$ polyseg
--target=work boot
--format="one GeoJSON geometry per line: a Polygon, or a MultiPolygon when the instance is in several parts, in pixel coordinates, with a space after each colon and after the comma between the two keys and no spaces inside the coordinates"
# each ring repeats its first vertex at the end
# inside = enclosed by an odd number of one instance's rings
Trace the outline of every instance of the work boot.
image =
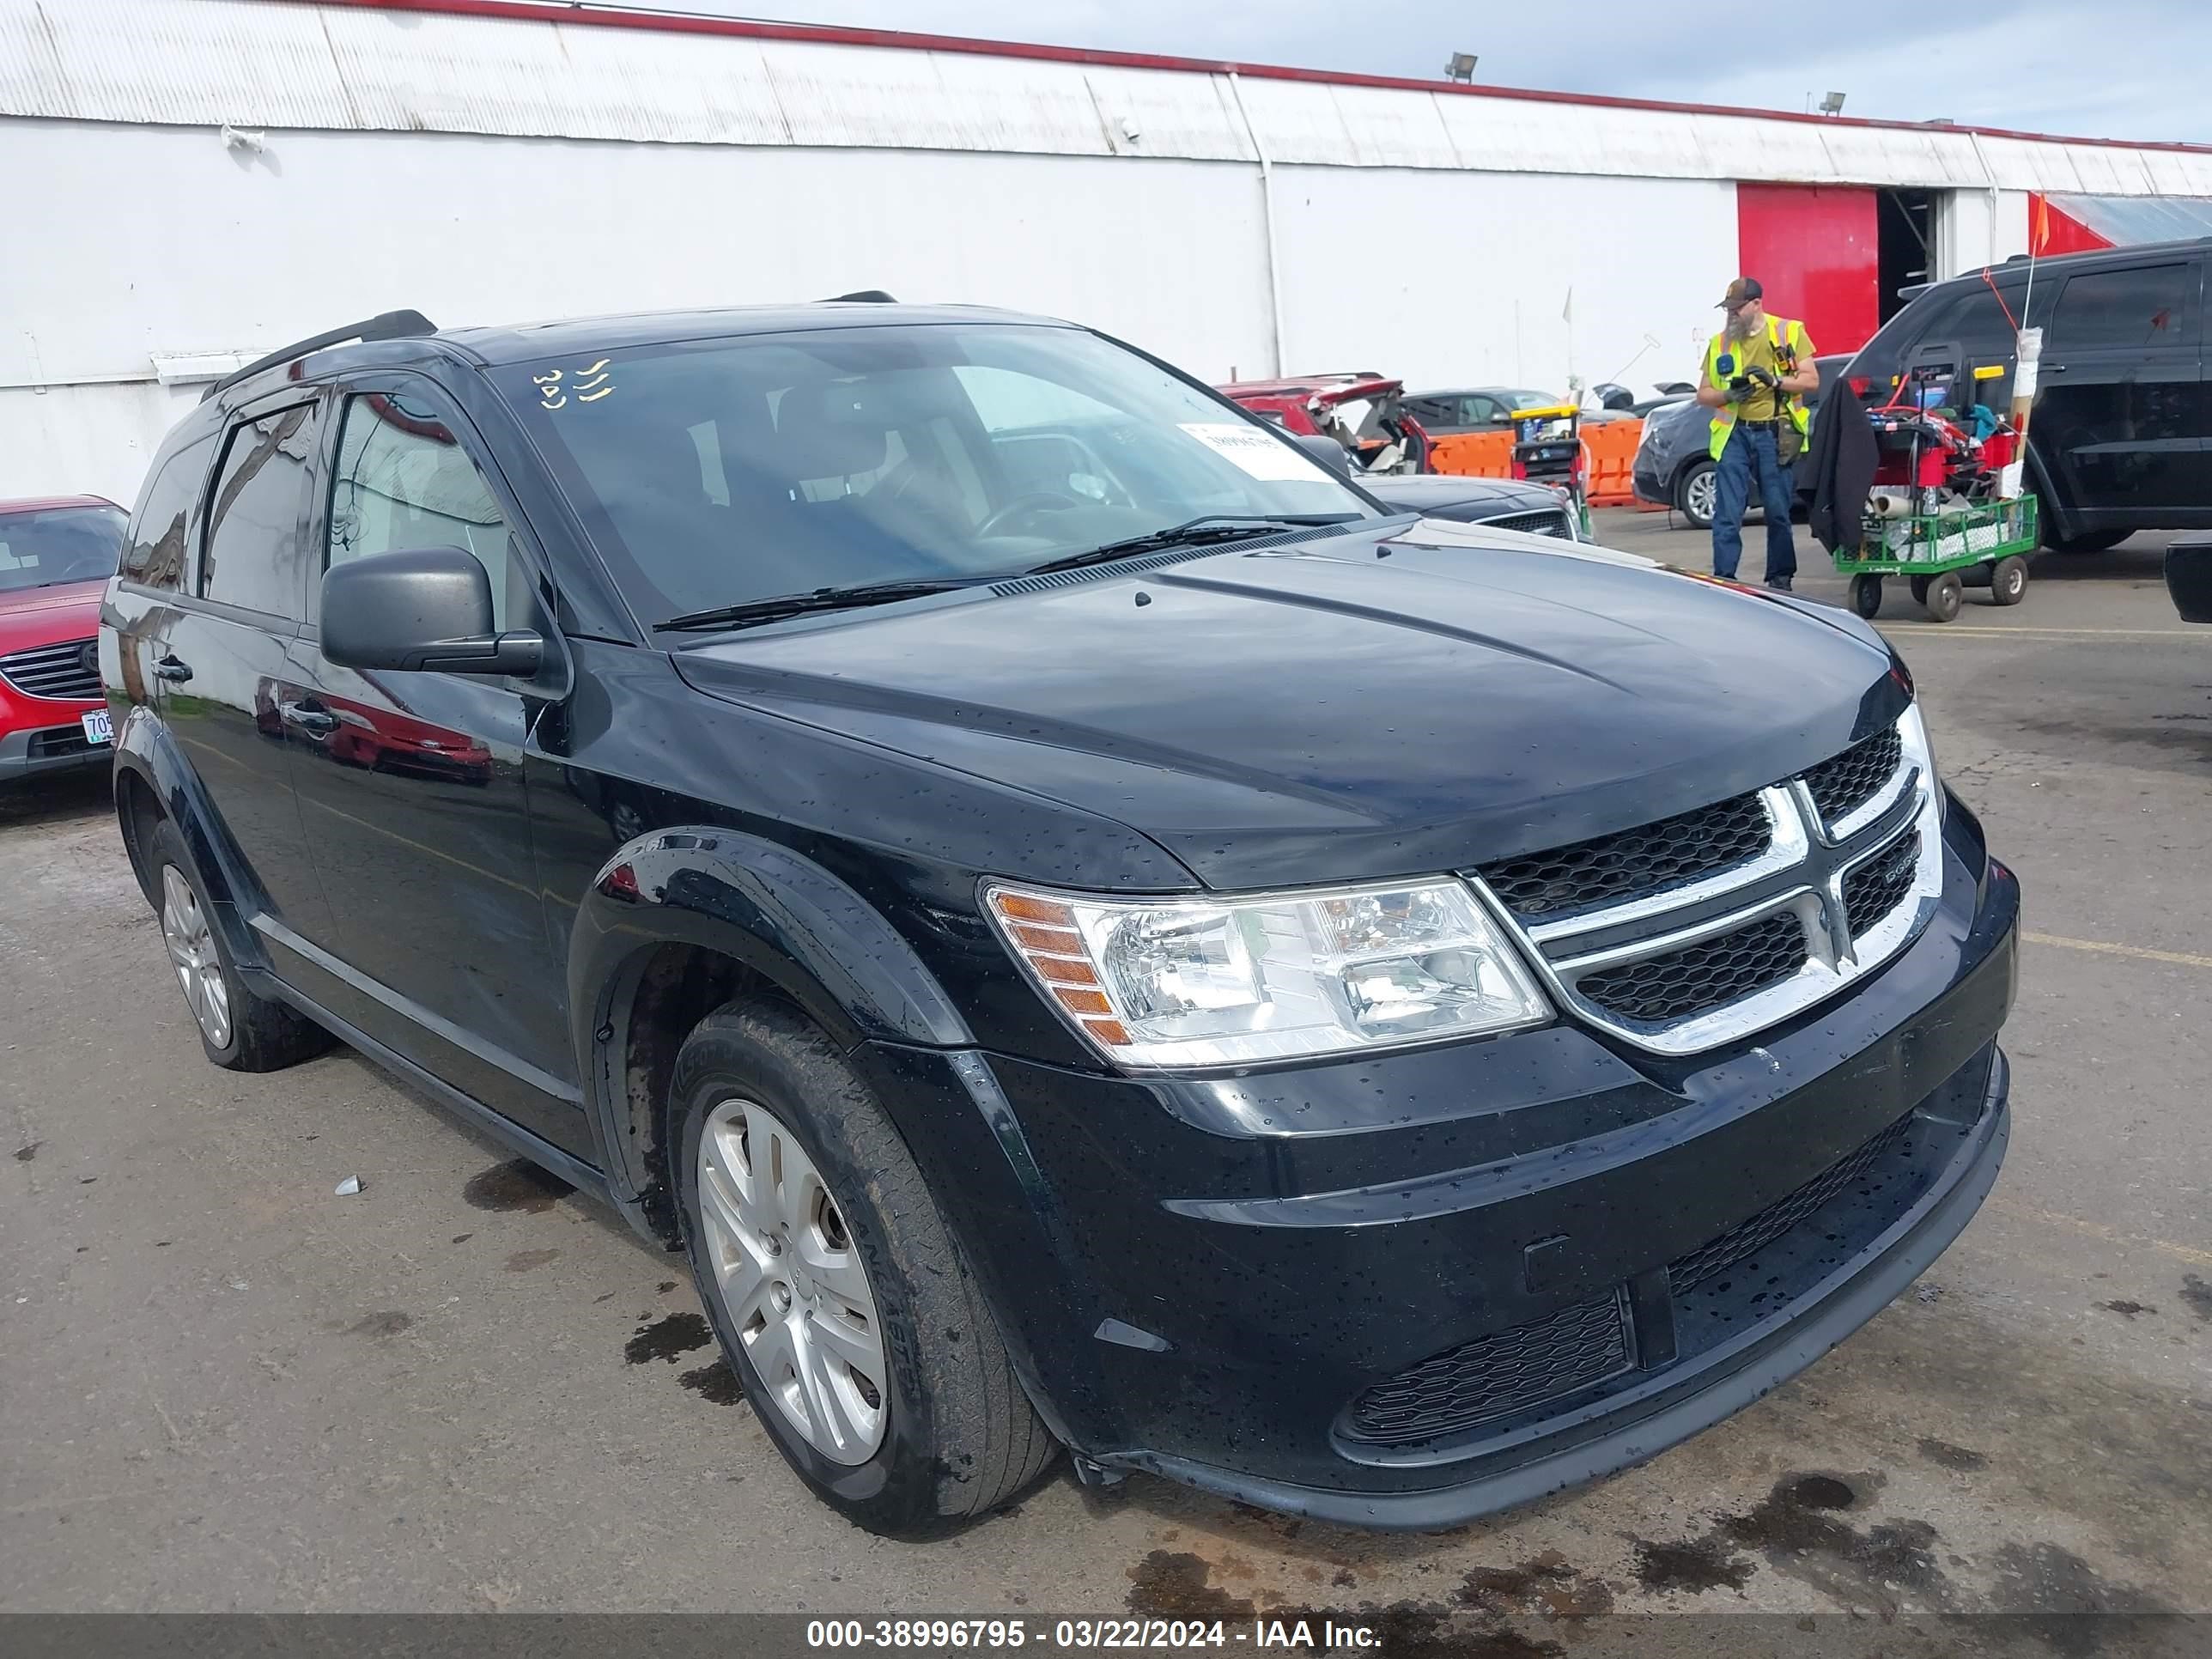
{"type": "Polygon", "coordinates": [[[1765,585],[1770,590],[1784,592],[1792,592],[1792,579],[1789,574],[1770,576],[1766,580],[1765,585]]]}

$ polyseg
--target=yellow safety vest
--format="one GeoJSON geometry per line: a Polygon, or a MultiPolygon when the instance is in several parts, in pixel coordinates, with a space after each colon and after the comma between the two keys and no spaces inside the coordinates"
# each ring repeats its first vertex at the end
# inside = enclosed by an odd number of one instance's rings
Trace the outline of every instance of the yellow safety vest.
{"type": "MultiPolygon", "coordinates": [[[[1810,343],[1800,322],[1771,315],[1765,318],[1770,344],[1784,373],[1791,372],[1810,356],[1810,343]]],[[[1705,362],[1705,377],[1711,385],[1724,391],[1736,372],[1732,362],[1723,369],[1723,360],[1730,356],[1725,331],[1711,338],[1705,362]]],[[[1712,412],[1709,437],[1709,455],[1717,461],[1721,456],[1737,418],[1736,406],[1725,404],[1712,412]]],[[[1808,431],[1809,417],[1800,396],[1793,393],[1785,400],[1786,413],[1802,438],[1808,431]]]]}

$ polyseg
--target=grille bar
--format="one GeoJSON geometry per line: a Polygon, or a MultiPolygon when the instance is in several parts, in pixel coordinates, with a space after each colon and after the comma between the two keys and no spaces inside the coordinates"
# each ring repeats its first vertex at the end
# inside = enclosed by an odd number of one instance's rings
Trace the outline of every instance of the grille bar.
{"type": "Polygon", "coordinates": [[[1779,784],[1620,833],[1501,860],[1473,872],[1479,886],[1564,1005],[1598,1028],[1655,1053],[1685,1055],[1735,1041],[1806,1010],[1891,957],[1913,937],[1942,884],[1942,803],[1917,709],[1909,707],[1893,726],[1779,784]]]}
{"type": "Polygon", "coordinates": [[[1582,998],[1620,1018],[1643,1022],[1662,1022],[1723,1006],[1786,981],[1798,972],[1808,956],[1804,926],[1794,908],[1774,912],[1737,928],[1673,951],[1583,975],[1575,983],[1582,998]]]}
{"type": "Polygon", "coordinates": [[[60,700],[86,701],[100,696],[100,682],[96,670],[87,670],[82,660],[84,647],[96,642],[89,638],[32,647],[0,656],[0,676],[25,696],[60,700]]]}

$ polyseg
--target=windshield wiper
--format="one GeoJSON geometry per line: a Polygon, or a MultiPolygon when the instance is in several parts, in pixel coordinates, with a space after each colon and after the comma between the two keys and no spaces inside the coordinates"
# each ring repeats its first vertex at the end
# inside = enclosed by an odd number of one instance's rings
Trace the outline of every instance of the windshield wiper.
{"type": "Polygon", "coordinates": [[[684,630],[738,627],[812,613],[864,607],[959,589],[990,578],[897,580],[846,586],[830,586],[801,592],[774,596],[678,614],[654,625],[660,630],[684,630]]]}
{"type": "Polygon", "coordinates": [[[1273,530],[1355,522],[1363,515],[1355,514],[1261,515],[1206,514],[1140,536],[1109,543],[1097,548],[1058,558],[1031,567],[1024,574],[1037,574],[1097,564],[1146,551],[1248,538],[1273,530]]]}

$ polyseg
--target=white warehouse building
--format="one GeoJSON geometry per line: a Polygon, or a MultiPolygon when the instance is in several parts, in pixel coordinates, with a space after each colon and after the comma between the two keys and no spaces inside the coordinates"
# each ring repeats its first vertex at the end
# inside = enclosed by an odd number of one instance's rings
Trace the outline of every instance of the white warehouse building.
{"type": "Polygon", "coordinates": [[[1111,53],[494,0],[0,0],[0,497],[88,490],[129,501],[162,431],[207,381],[255,354],[354,318],[410,307],[444,324],[817,297],[878,287],[909,300],[976,302],[1080,319],[1213,380],[1361,367],[1429,386],[1689,379],[1726,280],[1747,270],[1831,351],[1855,347],[1896,302],[1896,287],[1996,262],[2027,248],[2031,203],[2170,202],[2160,222],[2199,223],[2212,188],[2212,150],[1619,100],[1111,53]]]}

